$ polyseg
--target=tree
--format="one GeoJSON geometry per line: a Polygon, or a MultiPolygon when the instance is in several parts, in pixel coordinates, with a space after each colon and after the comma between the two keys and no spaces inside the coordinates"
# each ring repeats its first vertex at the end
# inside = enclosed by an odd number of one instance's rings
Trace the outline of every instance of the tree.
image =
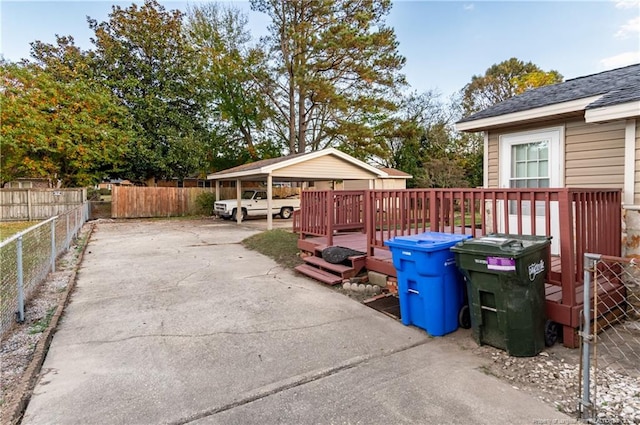
{"type": "MultiPolygon", "coordinates": [[[[264,52],[258,47],[250,45],[251,36],[247,29],[247,17],[235,8],[221,8],[217,3],[198,5],[188,12],[187,28],[188,40],[198,53],[198,84],[213,118],[210,124],[217,141],[217,152],[222,155],[215,157],[213,168],[217,170],[219,164],[232,166],[269,156],[271,148],[269,141],[264,140],[265,121],[270,117],[271,111],[266,102],[266,97],[262,95],[258,82],[268,78],[264,65],[266,60],[264,52]]],[[[280,149],[276,149],[275,156],[279,156],[280,149]]]]}
{"type": "Polygon", "coordinates": [[[470,83],[465,86],[463,90],[462,104],[464,115],[469,115],[487,108],[532,88],[562,82],[563,78],[556,70],[544,71],[532,62],[524,62],[515,58],[511,58],[488,68],[484,75],[474,75],[470,83]]]}
{"type": "Polygon", "coordinates": [[[56,35],[56,45],[41,42],[37,40],[31,43],[31,60],[22,62],[26,64],[31,63],[41,68],[46,70],[47,74],[58,80],[67,82],[80,79],[91,79],[93,76],[93,52],[87,51],[83,51],[75,45],[74,37],[68,36],[62,36],[56,35]]]}
{"type": "Polygon", "coordinates": [[[105,174],[119,171],[124,164],[128,144],[132,136],[126,111],[106,89],[85,79],[71,79],[65,82],[35,65],[0,63],[3,90],[0,99],[0,132],[2,140],[2,154],[0,158],[0,183],[23,177],[49,178],[54,181],[60,180],[63,186],[87,186],[99,182],[105,174]]]}
{"type": "Polygon", "coordinates": [[[112,90],[128,109],[136,125],[137,142],[129,159],[131,177],[139,179],[156,178],[183,178],[204,168],[210,140],[208,126],[210,119],[198,85],[198,80],[195,70],[197,62],[196,53],[188,42],[183,29],[183,13],[176,10],[168,11],[155,0],[146,0],[141,7],[135,4],[125,9],[113,5],[108,21],[100,23],[89,18],[89,26],[95,33],[94,43],[96,59],[96,77],[112,90]]]}
{"type": "Polygon", "coordinates": [[[262,84],[262,92],[269,98],[275,113],[270,129],[274,138],[283,141],[291,154],[335,146],[361,158],[373,154],[385,156],[387,121],[396,107],[397,89],[406,83],[399,72],[406,60],[397,52],[398,43],[393,29],[384,24],[391,7],[391,0],[251,0],[251,9],[268,14],[271,19],[268,36],[263,39],[270,58],[271,78],[262,84]]]}

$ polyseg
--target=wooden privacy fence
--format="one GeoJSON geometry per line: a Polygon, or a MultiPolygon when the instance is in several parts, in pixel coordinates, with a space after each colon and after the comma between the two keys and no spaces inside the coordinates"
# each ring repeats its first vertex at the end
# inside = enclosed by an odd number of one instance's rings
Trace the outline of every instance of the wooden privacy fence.
{"type": "Polygon", "coordinates": [[[48,189],[35,189],[5,188],[0,190],[0,221],[19,221],[42,220],[55,216],[82,205],[86,201],[87,195],[86,189],[82,188],[48,189]]]}
{"type": "Polygon", "coordinates": [[[213,193],[213,188],[178,188],[156,187],[138,187],[114,186],[112,192],[112,199],[111,214],[112,218],[139,218],[162,217],[194,215],[199,213],[196,201],[199,194],[206,193],[213,193]]]}

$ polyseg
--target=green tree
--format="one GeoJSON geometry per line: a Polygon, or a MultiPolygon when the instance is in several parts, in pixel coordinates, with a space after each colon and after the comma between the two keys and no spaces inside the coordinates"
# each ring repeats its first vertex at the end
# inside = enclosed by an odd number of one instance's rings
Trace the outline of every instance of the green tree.
{"type": "Polygon", "coordinates": [[[127,112],[105,88],[86,79],[71,79],[64,81],[34,65],[3,63],[0,65],[3,91],[0,100],[0,132],[2,143],[2,151],[0,157],[0,183],[23,177],[49,178],[53,181],[60,181],[63,186],[86,186],[98,183],[104,175],[119,172],[124,164],[131,135],[127,112]]]}
{"type": "Polygon", "coordinates": [[[479,111],[535,87],[562,82],[564,77],[555,70],[545,71],[531,62],[524,62],[516,58],[511,58],[500,63],[493,65],[487,69],[484,75],[474,75],[470,83],[466,85],[462,91],[462,108],[465,116],[479,111]]]}
{"type": "Polygon", "coordinates": [[[208,128],[210,119],[198,84],[196,52],[188,42],[183,26],[183,13],[176,10],[168,11],[155,0],[147,0],[140,6],[134,4],[125,9],[113,5],[108,21],[99,23],[89,18],[89,26],[95,33],[96,77],[112,90],[128,109],[136,125],[137,142],[129,159],[131,177],[139,179],[155,178],[183,178],[204,168],[211,140],[208,128]]]}
{"type": "Polygon", "coordinates": [[[70,81],[80,79],[91,79],[93,76],[93,52],[89,51],[83,51],[75,45],[74,37],[68,36],[62,36],[56,35],[56,45],[52,44],[44,43],[38,40],[31,43],[31,60],[27,61],[23,61],[23,63],[32,63],[43,69],[51,76],[56,79],[63,81],[70,81]]]}
{"type": "MultiPolygon", "coordinates": [[[[271,116],[271,111],[262,92],[258,82],[267,78],[264,53],[260,48],[250,45],[251,36],[247,28],[247,17],[235,8],[223,8],[214,3],[198,5],[189,11],[187,23],[188,40],[198,53],[198,83],[211,115],[210,127],[215,137],[218,154],[211,165],[217,170],[217,165],[231,166],[268,157],[271,146],[264,136],[265,121],[271,116]]],[[[279,148],[275,155],[279,156],[279,148]]]]}
{"type": "Polygon", "coordinates": [[[399,72],[406,60],[398,53],[398,45],[393,28],[386,26],[385,19],[391,8],[391,0],[251,0],[251,9],[266,13],[271,19],[269,35],[263,39],[270,58],[271,78],[263,82],[262,93],[268,97],[275,112],[270,128],[273,139],[283,141],[290,154],[336,146],[361,158],[371,155],[384,156],[390,115],[396,108],[397,89],[405,84],[404,78],[399,72]]]}

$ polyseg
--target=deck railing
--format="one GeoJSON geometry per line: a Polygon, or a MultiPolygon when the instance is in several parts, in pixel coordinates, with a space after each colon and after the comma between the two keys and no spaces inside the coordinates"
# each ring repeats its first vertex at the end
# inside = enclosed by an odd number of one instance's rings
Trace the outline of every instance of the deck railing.
{"type": "Polygon", "coordinates": [[[298,229],[302,237],[307,236],[327,236],[329,246],[333,243],[333,233],[340,231],[365,231],[365,191],[341,191],[323,190],[321,191],[303,191],[301,195],[301,204],[299,217],[294,217],[294,228],[298,229]]]}
{"type": "Polygon", "coordinates": [[[373,190],[357,191],[306,191],[302,193],[301,211],[296,223],[302,238],[306,235],[327,237],[328,244],[332,244],[334,232],[349,230],[366,232],[368,254],[373,255],[375,249],[386,249],[383,242],[397,236],[415,234],[427,231],[470,234],[476,236],[492,233],[507,233],[552,236],[552,255],[562,259],[560,271],[552,270],[549,275],[549,283],[563,286],[563,304],[576,305],[575,286],[582,283],[583,256],[584,252],[596,252],[604,255],[619,256],[621,252],[621,191],[616,189],[549,188],[545,189],[456,189],[373,190]]]}
{"type": "Polygon", "coordinates": [[[552,236],[552,255],[562,258],[560,272],[552,271],[549,275],[549,283],[563,286],[563,304],[576,305],[576,286],[582,283],[583,257],[584,252],[595,252],[619,257],[621,250],[621,190],[560,188],[555,189],[426,189],[404,190],[380,190],[368,191],[366,213],[367,250],[371,256],[375,249],[386,249],[383,242],[397,236],[415,234],[427,231],[470,234],[476,236],[497,232],[527,235],[539,235],[552,236]]]}

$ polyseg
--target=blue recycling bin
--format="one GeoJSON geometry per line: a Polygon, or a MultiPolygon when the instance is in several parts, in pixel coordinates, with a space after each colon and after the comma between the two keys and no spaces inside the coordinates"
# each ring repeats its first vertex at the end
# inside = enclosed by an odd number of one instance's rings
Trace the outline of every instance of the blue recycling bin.
{"type": "Polygon", "coordinates": [[[415,326],[426,330],[431,336],[443,336],[458,329],[459,314],[465,302],[464,295],[465,288],[463,279],[456,266],[454,253],[449,249],[460,241],[471,238],[471,235],[464,235],[434,232],[426,232],[416,235],[396,237],[385,242],[392,252],[393,263],[398,275],[398,292],[402,324],[415,326]]]}

